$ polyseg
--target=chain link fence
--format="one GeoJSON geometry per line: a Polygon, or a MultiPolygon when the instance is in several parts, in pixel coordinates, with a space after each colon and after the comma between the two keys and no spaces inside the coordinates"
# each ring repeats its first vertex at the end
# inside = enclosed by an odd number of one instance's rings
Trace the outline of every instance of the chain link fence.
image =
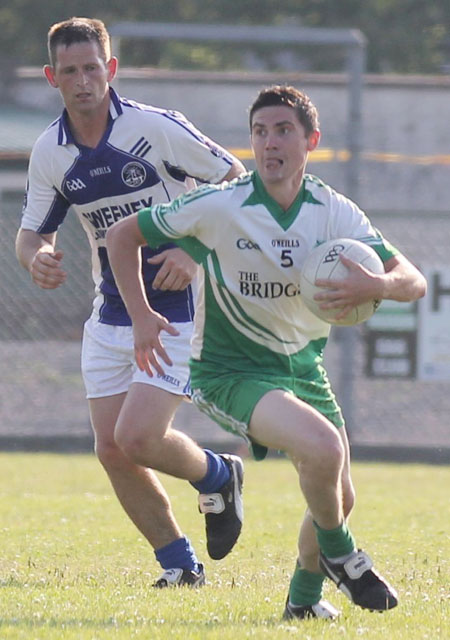
{"type": "MultiPolygon", "coordinates": [[[[54,291],[43,291],[32,284],[28,274],[17,262],[14,252],[14,242],[20,219],[22,194],[14,190],[2,190],[0,202],[0,306],[0,449],[86,450],[92,448],[92,437],[80,369],[80,342],[83,323],[90,313],[93,288],[90,271],[90,247],[76,216],[69,216],[59,234],[58,246],[64,251],[64,263],[69,276],[65,285],[54,291]]],[[[349,417],[349,430],[354,453],[362,457],[381,457],[385,459],[411,459],[450,462],[450,431],[447,418],[450,413],[450,396],[447,382],[426,382],[415,379],[367,377],[367,329],[364,325],[350,329],[333,329],[327,351],[326,362],[332,382],[349,417]]],[[[409,213],[371,212],[370,216],[376,226],[417,265],[444,266],[448,261],[447,239],[450,235],[450,217],[442,213],[409,213]]],[[[175,426],[187,432],[203,445],[238,450],[242,441],[225,433],[188,403],[184,403],[176,416],[175,426]]]]}

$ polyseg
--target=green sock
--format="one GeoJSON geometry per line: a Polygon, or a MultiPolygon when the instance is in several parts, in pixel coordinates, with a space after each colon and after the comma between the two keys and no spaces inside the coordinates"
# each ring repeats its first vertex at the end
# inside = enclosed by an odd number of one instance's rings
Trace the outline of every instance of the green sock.
{"type": "Polygon", "coordinates": [[[290,602],[294,605],[309,605],[316,604],[321,599],[322,591],[322,587],[325,577],[323,574],[313,573],[303,568],[297,563],[293,576],[290,583],[289,596],[290,602]]]}
{"type": "Polygon", "coordinates": [[[326,557],[335,558],[348,555],[354,551],[356,547],[354,538],[353,537],[345,522],[337,528],[329,530],[323,529],[314,521],[318,542],[321,550],[326,557]]]}

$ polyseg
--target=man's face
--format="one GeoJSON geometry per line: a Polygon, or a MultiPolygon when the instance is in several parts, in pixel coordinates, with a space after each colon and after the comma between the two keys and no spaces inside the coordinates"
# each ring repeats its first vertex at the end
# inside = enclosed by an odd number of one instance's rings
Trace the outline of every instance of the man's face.
{"type": "Polygon", "coordinates": [[[258,172],[264,183],[269,185],[279,183],[297,177],[301,179],[303,175],[309,152],[315,149],[319,141],[320,135],[319,131],[315,131],[307,137],[304,127],[299,121],[293,108],[285,105],[277,105],[259,108],[253,115],[251,134],[251,142],[258,172]]]}
{"type": "Polygon", "coordinates": [[[46,66],[44,70],[48,81],[52,86],[59,89],[69,113],[86,113],[95,111],[105,98],[108,92],[109,83],[115,75],[116,67],[115,57],[107,62],[102,58],[98,44],[94,42],[79,42],[69,46],[59,45],[56,49],[55,67],[46,66]]]}

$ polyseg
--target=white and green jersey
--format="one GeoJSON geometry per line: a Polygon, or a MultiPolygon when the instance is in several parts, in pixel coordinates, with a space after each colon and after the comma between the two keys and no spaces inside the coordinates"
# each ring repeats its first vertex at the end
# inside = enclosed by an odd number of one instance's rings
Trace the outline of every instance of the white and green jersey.
{"type": "Polygon", "coordinates": [[[299,284],[302,265],[312,249],[319,244],[334,238],[351,237],[370,244],[385,262],[397,251],[386,242],[358,206],[311,175],[306,175],[298,196],[288,210],[284,211],[268,194],[256,171],[217,186],[206,185],[180,196],[170,204],[163,204],[142,210],[138,215],[140,228],[149,245],[154,248],[170,240],[176,243],[203,266],[203,274],[200,280],[192,348],[192,361],[204,364],[203,371],[210,369],[275,375],[306,376],[322,361],[322,353],[331,326],[313,315],[303,303],[299,284]]]}

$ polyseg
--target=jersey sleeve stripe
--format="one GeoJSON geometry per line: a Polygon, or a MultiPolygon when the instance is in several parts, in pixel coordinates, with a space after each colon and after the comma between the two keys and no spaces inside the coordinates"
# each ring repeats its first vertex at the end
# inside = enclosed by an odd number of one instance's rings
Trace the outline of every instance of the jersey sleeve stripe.
{"type": "Polygon", "coordinates": [[[158,214],[159,209],[165,207],[163,204],[154,208],[141,210],[138,214],[138,223],[140,230],[150,247],[157,248],[162,244],[167,243],[168,238],[174,242],[191,256],[194,261],[200,264],[205,260],[210,251],[208,247],[202,243],[199,239],[192,236],[181,236],[166,223],[163,216],[158,214]]]}

